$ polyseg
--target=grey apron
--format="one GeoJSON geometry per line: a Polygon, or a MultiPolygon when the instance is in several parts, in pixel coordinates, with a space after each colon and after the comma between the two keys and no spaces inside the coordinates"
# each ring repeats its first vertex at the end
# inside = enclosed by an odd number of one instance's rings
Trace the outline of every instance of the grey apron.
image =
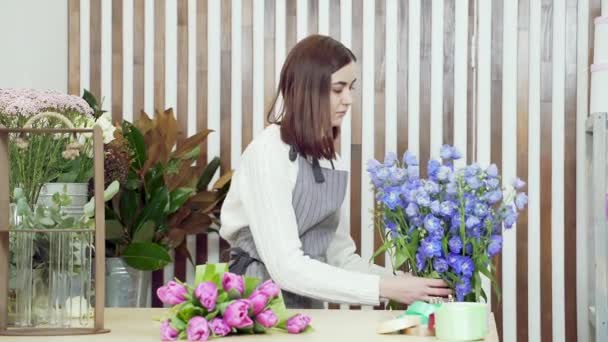
{"type": "MultiPolygon", "coordinates": [[[[301,241],[303,253],[311,258],[326,263],[326,252],[337,230],[340,217],[340,209],[344,200],[348,179],[348,172],[334,169],[329,169],[320,167],[318,160],[313,160],[312,164],[299,155],[291,147],[289,155],[290,161],[299,163],[299,169],[297,179],[292,198],[292,203],[297,222],[299,237],[301,241]]],[[[237,274],[260,278],[264,281],[271,278],[257,252],[250,229],[247,227],[240,230],[230,250],[230,271],[237,274]]],[[[287,308],[323,308],[323,302],[312,298],[282,290],[287,308]]],[[[273,213],[264,213],[270,215],[273,213]]]]}

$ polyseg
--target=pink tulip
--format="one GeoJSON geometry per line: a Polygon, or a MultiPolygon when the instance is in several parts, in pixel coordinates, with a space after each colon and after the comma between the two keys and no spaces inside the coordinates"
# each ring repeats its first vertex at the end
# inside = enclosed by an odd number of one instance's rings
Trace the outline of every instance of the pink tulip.
{"type": "Polygon", "coordinates": [[[179,304],[185,301],[185,296],[187,292],[186,288],[182,285],[174,281],[169,281],[166,286],[163,286],[157,289],[157,296],[164,304],[173,305],[179,304]]]}
{"type": "Polygon", "coordinates": [[[196,317],[191,318],[188,323],[187,332],[187,336],[189,341],[204,341],[208,340],[210,333],[208,323],[205,318],[198,316],[194,316],[196,317]]]}
{"type": "Polygon", "coordinates": [[[306,329],[306,327],[310,324],[311,320],[312,319],[308,316],[303,314],[297,314],[297,315],[291,318],[287,321],[287,328],[288,332],[292,334],[296,334],[300,333],[306,329]]]}
{"type": "Polygon", "coordinates": [[[249,301],[247,300],[238,300],[227,306],[227,307],[224,313],[224,321],[231,327],[239,329],[246,328],[252,326],[253,322],[249,316],[248,317],[249,301]]]}
{"type": "Polygon", "coordinates": [[[217,299],[218,294],[218,290],[216,286],[213,282],[201,282],[197,287],[194,292],[195,297],[199,300],[203,307],[205,307],[208,311],[212,311],[215,307],[217,299]]]}
{"type": "Polygon", "coordinates": [[[222,286],[225,292],[229,292],[232,290],[236,291],[240,295],[242,295],[244,291],[244,281],[243,277],[229,272],[223,274],[222,282],[222,286]]]}
{"type": "Polygon", "coordinates": [[[272,299],[273,298],[277,297],[280,291],[280,289],[272,280],[268,280],[258,287],[258,291],[263,293],[272,299]]]}
{"type": "Polygon", "coordinates": [[[215,318],[209,322],[209,325],[211,329],[216,336],[225,336],[229,334],[230,333],[232,329],[231,328],[225,321],[220,318],[215,318]]]}
{"type": "Polygon", "coordinates": [[[278,318],[274,313],[272,310],[268,309],[257,315],[256,320],[257,322],[266,328],[271,328],[275,326],[278,322],[278,318]]]}
{"type": "Polygon", "coordinates": [[[168,319],[161,324],[161,341],[173,341],[177,340],[179,333],[176,329],[172,328],[168,319]]]}
{"type": "Polygon", "coordinates": [[[251,314],[254,316],[258,314],[263,311],[267,304],[269,299],[267,295],[263,293],[256,290],[251,294],[249,298],[250,308],[251,314]]]}

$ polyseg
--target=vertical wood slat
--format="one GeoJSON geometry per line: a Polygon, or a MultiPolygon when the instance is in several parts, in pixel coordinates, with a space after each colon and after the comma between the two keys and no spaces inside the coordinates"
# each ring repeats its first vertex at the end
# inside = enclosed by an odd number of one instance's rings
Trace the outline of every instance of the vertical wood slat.
{"type": "MultiPolygon", "coordinates": [[[[336,40],[340,40],[341,33],[340,31],[341,19],[340,12],[341,14],[340,5],[340,0],[329,0],[329,11],[328,15],[329,19],[329,35],[336,40]]],[[[340,304],[330,303],[328,305],[328,309],[333,310],[340,309],[340,304]]],[[[340,139],[337,143],[337,152],[340,153],[342,148],[340,139]]],[[[349,146],[345,148],[350,148],[349,146]]]]}
{"type": "Polygon", "coordinates": [[[134,27],[133,34],[133,86],[133,110],[132,108],[134,122],[140,117],[140,111],[144,109],[144,105],[145,63],[145,9],[144,0],[134,0],[134,7],[133,11],[134,15],[133,22],[134,27]]]}
{"type": "MultiPolygon", "coordinates": [[[[383,160],[386,152],[385,143],[386,118],[385,107],[385,82],[386,78],[385,74],[386,70],[385,42],[386,26],[385,22],[386,18],[386,10],[385,1],[377,1],[375,4],[375,52],[374,63],[375,67],[374,74],[375,74],[374,81],[374,109],[374,158],[378,160],[383,160]]],[[[374,227],[373,241],[374,251],[381,247],[383,241],[383,233],[380,227],[374,227]]],[[[385,256],[382,252],[375,259],[375,264],[385,266],[385,256]]]]}
{"type": "Polygon", "coordinates": [[[90,90],[99,100],[101,97],[101,0],[91,0],[90,7],[90,85],[90,90]]]}
{"type": "Polygon", "coordinates": [[[112,96],[111,113],[113,121],[121,121],[123,117],[123,36],[123,0],[114,0],[112,3],[112,96]]]}
{"type": "MultiPolygon", "coordinates": [[[[9,176],[10,170],[9,147],[9,134],[3,131],[0,135],[0,227],[0,274],[10,274],[10,237],[9,233],[10,225],[10,185],[9,176]]],[[[10,277],[3,277],[0,281],[0,298],[4,298],[0,302],[0,332],[6,331],[8,324],[8,302],[9,282],[10,277]]]]}
{"type": "MultiPolygon", "coordinates": [[[[553,78],[552,67],[552,33],[553,29],[552,0],[543,0],[542,4],[541,57],[541,189],[550,189],[552,178],[551,161],[552,141],[551,137],[552,117],[552,83],[553,78]]],[[[541,317],[541,335],[544,342],[553,340],[552,331],[552,272],[551,268],[552,258],[551,223],[551,208],[552,204],[551,191],[541,191],[541,237],[541,282],[541,312],[545,313],[541,317]]]]}
{"type": "MultiPolygon", "coordinates": [[[[567,0],[566,9],[566,45],[565,49],[566,53],[565,108],[565,123],[564,142],[565,146],[564,167],[564,193],[568,197],[576,193],[576,166],[577,162],[576,147],[577,89],[577,15],[577,0],[567,0]]],[[[569,322],[565,325],[565,341],[577,341],[577,325],[573,322],[577,322],[577,302],[576,289],[577,265],[575,256],[577,247],[576,222],[577,210],[576,205],[564,205],[565,210],[564,225],[565,234],[564,239],[565,243],[564,250],[570,257],[565,258],[564,270],[565,300],[565,322],[569,322]]]]}
{"type": "Polygon", "coordinates": [[[161,112],[165,110],[165,25],[165,0],[155,0],[154,5],[155,40],[154,49],[154,104],[155,110],[161,112]]]}
{"type": "MultiPolygon", "coordinates": [[[[351,173],[351,219],[350,223],[351,235],[355,243],[356,249],[356,253],[361,253],[361,229],[362,225],[361,218],[361,182],[362,172],[361,168],[362,158],[362,152],[361,148],[362,140],[362,107],[361,92],[359,91],[351,106],[351,163],[350,167],[351,173]]],[[[352,37],[361,37],[363,32],[363,0],[352,0],[352,37]]],[[[359,65],[363,65],[362,47],[362,43],[361,39],[353,39],[352,44],[352,50],[359,61],[359,65]]],[[[357,84],[362,90],[360,72],[359,72],[357,84]]],[[[360,306],[351,306],[351,309],[360,309],[360,306]]]]}
{"type": "Polygon", "coordinates": [[[419,142],[420,146],[418,155],[420,164],[420,171],[421,177],[427,177],[427,164],[430,158],[431,112],[431,70],[432,62],[431,58],[432,48],[432,2],[422,0],[420,6],[420,16],[421,20],[420,35],[420,84],[419,88],[420,104],[419,110],[420,114],[419,121],[419,142]]]}
{"type": "Polygon", "coordinates": [[[305,36],[318,33],[319,29],[318,28],[319,23],[318,22],[318,13],[319,5],[318,0],[308,0],[308,34],[305,36]]]}
{"type": "MultiPolygon", "coordinates": [[[[207,20],[208,22],[208,0],[198,0],[196,10],[196,35],[197,39],[196,52],[197,67],[196,71],[197,113],[197,131],[201,131],[207,128],[207,98],[208,76],[208,60],[207,53],[208,31],[207,20]]],[[[196,236],[196,264],[205,264],[208,259],[207,251],[208,239],[207,234],[200,234],[196,236]]],[[[201,146],[201,153],[198,161],[199,165],[203,165],[207,164],[207,141],[205,140],[201,146]]]]}
{"type": "Polygon", "coordinates": [[[177,109],[176,114],[178,122],[178,144],[182,142],[187,136],[188,132],[187,128],[188,122],[188,117],[187,113],[188,105],[188,77],[189,73],[188,66],[188,0],[177,0],[177,11],[178,15],[177,20],[177,59],[178,63],[177,68],[177,109]]]}
{"type": "Polygon", "coordinates": [[[275,0],[265,0],[265,11],[264,16],[265,20],[264,35],[264,105],[264,124],[267,126],[266,114],[271,110],[272,102],[276,94],[275,79],[275,23],[276,25],[275,16],[275,0]]]}
{"type": "Polygon", "coordinates": [[[297,12],[297,0],[286,0],[286,16],[285,14],[286,22],[286,46],[285,44],[286,52],[286,57],[289,52],[296,42],[297,12]]]}
{"type": "Polygon", "coordinates": [[[253,0],[244,0],[242,6],[242,81],[242,123],[243,127],[242,136],[242,149],[244,150],[253,138],[253,43],[253,0]]]}
{"type": "MultiPolygon", "coordinates": [[[[221,76],[222,74],[220,97],[220,114],[221,118],[220,125],[221,136],[220,147],[220,155],[221,165],[220,170],[221,174],[227,173],[231,168],[231,150],[230,146],[231,128],[231,70],[232,56],[231,52],[232,16],[232,1],[223,1],[221,5],[221,10],[222,14],[221,19],[221,76]]],[[[229,246],[226,240],[220,238],[220,262],[227,262],[229,258],[227,251],[229,246]]]]}
{"type": "MultiPolygon", "coordinates": [[[[517,177],[528,180],[528,120],[529,98],[529,83],[528,76],[530,72],[529,63],[529,27],[530,23],[529,0],[519,0],[518,9],[518,44],[517,49],[518,53],[517,96],[517,177]]],[[[529,339],[528,334],[528,210],[523,210],[518,221],[516,232],[517,250],[516,254],[517,262],[517,277],[516,281],[517,305],[517,331],[516,335],[518,341],[525,341],[529,339]]]]}
{"type": "MultiPolygon", "coordinates": [[[[178,126],[177,142],[179,147],[187,136],[188,114],[187,116],[188,102],[188,7],[188,0],[177,0],[177,80],[177,102],[175,114],[177,116],[178,126]]],[[[183,252],[176,251],[174,265],[174,276],[182,281],[186,281],[186,269],[187,263],[186,256],[183,252]]]]}
{"type": "MultiPolygon", "coordinates": [[[[490,160],[497,165],[499,170],[503,171],[502,157],[502,140],[503,105],[502,101],[503,89],[502,78],[503,60],[503,6],[502,1],[493,1],[492,6],[492,14],[491,65],[491,114],[491,147],[490,160]]],[[[491,298],[492,303],[491,306],[495,316],[498,333],[498,336],[503,336],[503,303],[492,291],[491,298]]],[[[495,278],[501,285],[502,273],[502,256],[500,252],[494,258],[494,264],[496,268],[495,278]]],[[[487,113],[478,112],[478,116],[487,115],[487,113]]]]}
{"type": "Polygon", "coordinates": [[[469,164],[475,159],[475,138],[476,130],[474,116],[476,105],[475,101],[476,81],[477,78],[475,70],[472,66],[477,64],[477,57],[469,48],[475,44],[475,33],[477,32],[476,13],[476,0],[468,0],[469,7],[468,11],[469,15],[468,20],[468,43],[469,57],[467,61],[467,140],[466,163],[469,164]]]}
{"type": "MultiPolygon", "coordinates": [[[[444,36],[443,49],[444,53],[443,80],[443,144],[454,145],[454,139],[454,76],[455,32],[455,0],[445,0],[444,7],[444,36]]],[[[437,151],[432,152],[437,153],[437,151]]]]}
{"type": "Polygon", "coordinates": [[[329,7],[329,18],[330,24],[329,35],[335,39],[340,41],[340,27],[341,23],[340,12],[340,0],[330,0],[329,7]]]}
{"type": "Polygon", "coordinates": [[[74,95],[79,95],[80,91],[80,36],[81,32],[80,23],[80,0],[69,0],[68,5],[68,82],[68,93],[74,95]]]}
{"type": "MultiPolygon", "coordinates": [[[[398,111],[397,124],[398,128],[397,139],[397,152],[398,156],[402,156],[408,147],[408,68],[409,62],[408,41],[405,39],[398,39],[398,62],[397,89],[398,99],[397,105],[398,111]]],[[[408,12],[409,0],[402,0],[398,2],[399,9],[398,22],[399,20],[398,37],[408,37],[409,33],[408,28],[408,12]]]]}
{"type": "MultiPolygon", "coordinates": [[[[161,112],[165,110],[165,25],[165,9],[166,7],[165,0],[158,0],[154,2],[154,50],[154,105],[155,111],[161,112]]],[[[156,289],[164,284],[164,270],[153,271],[152,278],[152,294],[154,294],[156,289]]],[[[152,307],[160,307],[163,305],[156,296],[152,295],[152,307]]],[[[152,113],[147,114],[152,115],[152,113]]]]}

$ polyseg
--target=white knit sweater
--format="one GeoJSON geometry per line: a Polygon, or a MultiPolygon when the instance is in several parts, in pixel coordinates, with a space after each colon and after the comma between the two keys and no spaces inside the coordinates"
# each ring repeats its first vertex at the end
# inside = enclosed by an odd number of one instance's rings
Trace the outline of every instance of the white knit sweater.
{"type": "MultiPolygon", "coordinates": [[[[350,235],[349,224],[342,213],[338,230],[327,251],[327,264],[310,258],[304,255],[301,247],[296,219],[292,204],[292,196],[298,173],[298,163],[292,162],[288,158],[289,146],[281,140],[279,125],[270,125],[247,147],[242,156],[239,168],[234,173],[230,190],[222,207],[220,235],[230,243],[234,241],[239,230],[245,227],[250,228],[258,253],[272,279],[282,288],[291,292],[321,300],[337,303],[372,305],[379,304],[379,283],[380,275],[391,275],[390,270],[368,263],[355,253],[355,245],[350,235]]],[[[339,159],[334,162],[336,169],[345,169],[339,159]]],[[[331,167],[328,160],[320,160],[321,167],[331,167]]]]}

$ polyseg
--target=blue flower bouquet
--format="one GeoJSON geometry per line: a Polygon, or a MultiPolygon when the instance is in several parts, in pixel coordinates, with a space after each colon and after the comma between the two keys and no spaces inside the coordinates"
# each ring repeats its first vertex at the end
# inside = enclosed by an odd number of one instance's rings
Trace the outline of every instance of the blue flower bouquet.
{"type": "Polygon", "coordinates": [[[401,160],[393,153],[388,153],[383,163],[373,159],[369,161],[367,167],[376,196],[376,226],[381,229],[384,242],[373,256],[388,252],[394,269],[405,269],[417,276],[443,279],[453,288],[457,301],[479,301],[483,298],[487,303],[488,298],[481,286],[482,275],[490,279],[499,297],[501,293],[494,277],[495,267],[490,260],[502,250],[503,228],[510,229],[517,220],[519,211],[523,210],[527,203],[527,195],[520,191],[526,184],[517,177],[509,187],[503,188],[497,166],[493,164],[484,169],[476,163],[459,168],[454,168],[454,161],[462,157],[454,147],[443,145],[440,152],[441,160],[429,160],[426,179],[419,176],[419,163],[415,155],[407,151],[401,160]]]}

